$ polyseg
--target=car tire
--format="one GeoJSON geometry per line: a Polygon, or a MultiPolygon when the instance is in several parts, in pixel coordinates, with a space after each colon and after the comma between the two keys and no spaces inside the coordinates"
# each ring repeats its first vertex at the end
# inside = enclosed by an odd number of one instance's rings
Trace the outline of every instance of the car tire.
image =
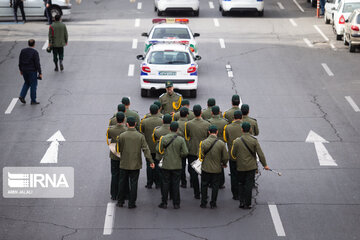
{"type": "Polygon", "coordinates": [[[147,97],[148,95],[148,90],[146,89],[141,89],[141,97],[147,97]]]}
{"type": "Polygon", "coordinates": [[[264,15],[264,10],[260,11],[258,11],[258,16],[263,17],[264,15]]]}
{"type": "Polygon", "coordinates": [[[222,12],[222,8],[223,7],[219,6],[219,11],[222,12]]]}
{"type": "Polygon", "coordinates": [[[350,42],[346,41],[345,32],[343,36],[344,45],[347,46],[350,44],[348,43],[350,42]]]}
{"type": "Polygon", "coordinates": [[[349,42],[349,52],[353,53],[354,51],[355,53],[355,46],[350,43],[352,42],[349,42]]]}
{"type": "Polygon", "coordinates": [[[190,98],[196,98],[197,94],[197,90],[196,89],[194,90],[190,90],[189,94],[190,98]]]}
{"type": "Polygon", "coordinates": [[[344,36],[336,34],[336,40],[340,41],[341,39],[342,41],[342,37],[344,36]]]}
{"type": "Polygon", "coordinates": [[[198,10],[193,12],[194,17],[195,16],[199,16],[199,8],[198,10]]]}
{"type": "Polygon", "coordinates": [[[221,12],[222,16],[227,16],[229,14],[227,12],[222,9],[221,12]]]}
{"type": "Polygon", "coordinates": [[[157,10],[158,10],[156,6],[154,6],[154,11],[157,12],[157,10]]]}
{"type": "Polygon", "coordinates": [[[61,7],[56,6],[52,6],[50,9],[50,11],[52,18],[55,18],[56,15],[58,15],[62,16],[62,12],[60,8],[61,7]]]}
{"type": "Polygon", "coordinates": [[[329,20],[326,16],[326,14],[324,14],[325,24],[330,24],[330,18],[329,20]]]}

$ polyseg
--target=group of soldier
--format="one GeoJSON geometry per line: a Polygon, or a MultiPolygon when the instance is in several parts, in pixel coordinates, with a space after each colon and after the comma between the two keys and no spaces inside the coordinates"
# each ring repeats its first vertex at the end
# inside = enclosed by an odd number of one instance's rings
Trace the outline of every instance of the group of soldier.
{"type": "Polygon", "coordinates": [[[118,200],[117,207],[123,207],[126,199],[128,202],[128,208],[135,208],[136,204],[139,173],[142,166],[141,151],[145,155],[147,167],[147,179],[146,188],[151,189],[154,184],[156,188],[161,188],[161,201],[159,208],[167,209],[169,195],[172,200],[174,209],[180,208],[180,187],[187,188],[186,171],[186,160],[188,164],[188,171],[190,175],[190,186],[193,190],[195,199],[201,199],[200,208],[206,208],[208,201],[208,187],[212,189],[210,201],[210,208],[217,208],[218,189],[224,188],[225,179],[224,170],[229,162],[230,168],[231,190],[234,200],[240,200],[239,208],[251,209],[252,191],[255,181],[255,175],[258,168],[257,161],[257,155],[264,169],[269,170],[265,157],[255,136],[259,134],[257,122],[254,118],[249,117],[249,107],[246,103],[240,106],[240,97],[236,95],[231,96],[232,107],[222,114],[214,98],[208,98],[207,109],[203,110],[200,105],[194,105],[190,111],[190,102],[174,91],[172,81],[165,82],[166,93],[162,94],[150,107],[150,112],[144,116],[141,120],[137,112],[130,109],[130,100],[127,96],[122,99],[122,103],[118,105],[117,112],[110,120],[107,136],[107,142],[116,146],[114,150],[110,151],[111,167],[111,200],[118,200]],[[201,182],[199,182],[198,172],[191,165],[196,161],[201,161],[201,182]]]}

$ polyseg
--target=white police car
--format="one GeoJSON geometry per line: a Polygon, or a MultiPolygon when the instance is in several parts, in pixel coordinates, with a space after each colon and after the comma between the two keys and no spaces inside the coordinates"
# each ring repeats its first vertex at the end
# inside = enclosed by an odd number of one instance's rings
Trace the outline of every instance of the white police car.
{"type": "Polygon", "coordinates": [[[228,13],[233,12],[239,11],[250,10],[257,11],[259,16],[263,16],[264,14],[264,1],[262,0],[219,0],[219,11],[221,11],[223,17],[224,16],[228,15],[228,13]]]}
{"type": "Polygon", "coordinates": [[[149,33],[142,33],[141,35],[147,38],[145,42],[145,54],[149,48],[152,44],[156,44],[162,42],[180,42],[184,44],[189,45],[190,50],[194,53],[195,56],[198,55],[198,49],[197,44],[194,37],[199,37],[200,35],[198,32],[193,34],[188,26],[189,20],[187,19],[161,18],[151,20],[155,24],[152,28],[149,33]]]}
{"type": "Polygon", "coordinates": [[[192,11],[194,16],[199,16],[199,0],[155,0],[155,5],[154,10],[157,11],[158,16],[162,16],[163,15],[168,11],[192,11]]]}
{"type": "Polygon", "coordinates": [[[175,89],[190,91],[189,92],[190,97],[196,97],[198,82],[198,65],[196,61],[202,58],[199,56],[194,56],[189,47],[185,44],[177,43],[179,44],[160,43],[151,45],[145,56],[141,55],[136,56],[138,60],[143,60],[140,66],[141,70],[140,76],[141,94],[142,98],[148,96],[151,91],[161,89],[165,89],[165,81],[172,81],[175,89]]]}

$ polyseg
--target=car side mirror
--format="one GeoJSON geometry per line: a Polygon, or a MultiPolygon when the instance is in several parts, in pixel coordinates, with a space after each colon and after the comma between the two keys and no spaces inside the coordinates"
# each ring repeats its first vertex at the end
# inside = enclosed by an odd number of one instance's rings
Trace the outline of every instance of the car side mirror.
{"type": "Polygon", "coordinates": [[[193,35],[194,39],[196,37],[200,37],[200,34],[198,33],[194,33],[193,35]]]}
{"type": "Polygon", "coordinates": [[[135,57],[139,60],[144,60],[146,58],[142,55],[138,55],[135,57]]]}
{"type": "Polygon", "coordinates": [[[144,37],[149,37],[148,33],[145,32],[140,35],[144,37]]]}
{"type": "Polygon", "coordinates": [[[197,55],[196,57],[195,55],[195,61],[203,59],[200,57],[202,56],[197,55]]]}

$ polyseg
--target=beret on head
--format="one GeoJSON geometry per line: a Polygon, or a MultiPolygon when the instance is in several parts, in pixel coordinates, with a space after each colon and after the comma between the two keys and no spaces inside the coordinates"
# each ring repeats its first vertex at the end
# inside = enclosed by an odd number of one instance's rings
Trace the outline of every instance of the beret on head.
{"type": "Polygon", "coordinates": [[[185,115],[189,113],[189,111],[187,107],[181,107],[180,110],[180,116],[183,115],[185,115]]]}
{"type": "Polygon", "coordinates": [[[161,102],[159,101],[154,101],[154,104],[158,106],[159,110],[161,106],[161,102]]]}
{"type": "Polygon", "coordinates": [[[234,113],[234,118],[237,119],[241,119],[242,117],[242,112],[240,110],[236,110],[234,113]]]}
{"type": "Polygon", "coordinates": [[[163,117],[163,123],[168,124],[170,124],[172,120],[172,116],[169,114],[165,114],[163,117]]]}
{"type": "Polygon", "coordinates": [[[251,127],[250,123],[246,122],[243,122],[242,124],[242,128],[244,132],[249,132],[250,131],[250,127],[251,127]]]}
{"type": "Polygon", "coordinates": [[[218,130],[216,126],[214,125],[210,125],[212,126],[209,126],[208,130],[212,133],[214,133],[218,130]]]}
{"type": "Polygon", "coordinates": [[[136,122],[136,119],[135,118],[130,116],[130,117],[127,118],[127,122],[130,126],[134,126],[136,122]]]}
{"type": "Polygon", "coordinates": [[[242,104],[241,109],[242,112],[248,112],[249,110],[249,105],[247,104],[242,104]]]}
{"type": "Polygon", "coordinates": [[[213,106],[212,108],[212,112],[214,115],[218,115],[220,111],[220,110],[219,106],[213,106]]]}
{"type": "Polygon", "coordinates": [[[177,131],[177,130],[179,126],[178,122],[176,121],[172,121],[174,122],[171,122],[170,126],[170,130],[173,131],[177,131]]]}
{"type": "Polygon", "coordinates": [[[122,99],[122,103],[125,105],[129,105],[130,103],[130,99],[127,97],[123,97],[122,99]]]}
{"type": "Polygon", "coordinates": [[[173,82],[171,81],[167,81],[165,84],[166,88],[171,87],[173,87],[173,82]]]}
{"type": "Polygon", "coordinates": [[[240,101],[240,99],[239,95],[236,94],[232,96],[232,101],[240,101]]]}
{"type": "Polygon", "coordinates": [[[125,114],[123,112],[119,112],[116,114],[116,118],[118,123],[122,123],[123,122],[125,118],[125,114]]]}
{"type": "Polygon", "coordinates": [[[118,104],[118,108],[117,106],[118,110],[118,112],[125,112],[126,109],[124,104],[118,104]]]}
{"type": "Polygon", "coordinates": [[[198,104],[197,104],[193,106],[193,111],[201,111],[202,109],[200,105],[198,104]]]}
{"type": "Polygon", "coordinates": [[[183,99],[181,103],[182,106],[186,105],[190,105],[190,101],[187,99],[183,99]]]}
{"type": "Polygon", "coordinates": [[[209,98],[207,102],[207,104],[210,108],[210,106],[215,106],[216,102],[214,98],[209,98]]]}
{"type": "Polygon", "coordinates": [[[158,112],[159,108],[157,105],[153,104],[150,106],[150,113],[152,114],[156,114],[158,112]]]}

